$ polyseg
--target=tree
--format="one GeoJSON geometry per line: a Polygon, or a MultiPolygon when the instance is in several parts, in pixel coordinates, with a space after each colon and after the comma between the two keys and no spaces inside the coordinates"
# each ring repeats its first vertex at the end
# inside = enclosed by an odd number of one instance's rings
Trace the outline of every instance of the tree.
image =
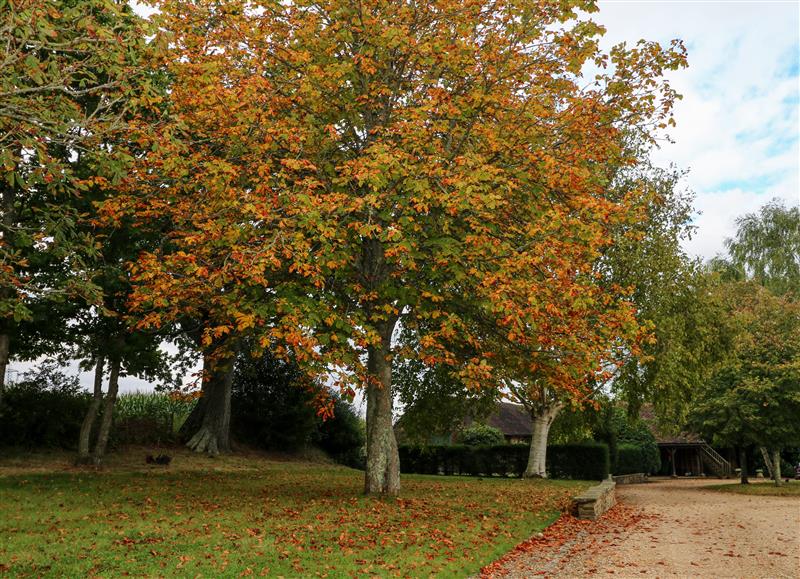
{"type": "Polygon", "coordinates": [[[181,289],[158,299],[176,303],[192,283],[226,289],[218,298],[228,307],[208,335],[243,327],[262,334],[262,343],[291,349],[298,362],[350,370],[341,377],[364,386],[367,402],[366,493],[399,493],[399,463],[392,425],[392,365],[403,355],[456,366],[466,385],[479,385],[494,373],[494,347],[504,340],[531,354],[534,367],[555,360],[582,365],[568,373],[585,375],[610,336],[587,337],[581,315],[595,316],[596,326],[628,324],[627,308],[593,287],[591,268],[611,224],[636,221],[630,199],[608,199],[605,167],[639,161],[620,146],[622,124],[648,130],[667,122],[675,94],[661,79],[663,71],[683,65],[686,58],[679,44],[667,49],[651,43],[616,47],[606,56],[597,50],[598,25],[578,19],[577,9],[596,10],[592,1],[429,3],[328,1],[257,5],[236,2],[161,2],[160,27],[169,33],[173,49],[166,65],[177,82],[171,95],[179,121],[164,128],[153,151],[144,157],[133,181],[151,194],[151,210],[183,220],[174,239],[185,245],[173,257],[184,261],[181,289]],[[393,337],[399,323],[420,335],[418,351],[397,348],[393,337]],[[609,61],[615,66],[584,89],[580,69],[589,61],[604,67],[609,61]],[[475,356],[463,362],[455,359],[463,344],[475,349],[475,356]]]}
{"type": "MultiPolygon", "coordinates": [[[[609,167],[610,179],[608,196],[613,199],[628,199],[640,213],[640,219],[608,227],[611,242],[601,247],[593,267],[596,276],[593,289],[584,291],[585,296],[604,296],[608,303],[628,301],[628,320],[623,309],[598,308],[606,317],[582,314],[585,322],[580,335],[594,350],[584,345],[584,352],[593,354],[572,367],[585,369],[585,373],[568,374],[570,364],[562,364],[526,377],[524,368],[506,383],[512,394],[530,413],[535,426],[526,476],[545,476],[546,448],[551,426],[565,408],[575,413],[599,402],[599,396],[608,389],[626,401],[629,412],[636,416],[643,400],[655,400],[663,414],[674,414],[696,383],[708,375],[723,347],[705,322],[715,311],[702,270],[681,248],[681,242],[690,235],[691,195],[679,189],[680,171],[656,169],[646,159],[637,165],[609,167]],[[568,382],[569,388],[551,387],[560,380],[568,382]]],[[[646,157],[649,147],[640,134],[627,132],[624,143],[630,154],[646,157]]]]}
{"type": "MultiPolygon", "coordinates": [[[[730,313],[735,340],[733,354],[705,388],[701,390],[692,407],[690,424],[717,444],[737,445],[744,462],[747,448],[758,445],[772,449],[779,465],[780,449],[787,446],[797,446],[800,442],[800,425],[796,422],[800,411],[800,304],[789,297],[778,296],[752,282],[740,283],[723,286],[730,313]]],[[[747,482],[746,464],[742,464],[742,483],[747,482]]],[[[773,474],[779,484],[780,476],[779,467],[773,474]]]]}
{"type": "Polygon", "coordinates": [[[0,70],[0,164],[3,168],[1,213],[0,270],[0,397],[14,336],[22,321],[33,321],[32,314],[49,309],[32,305],[36,302],[50,304],[76,299],[99,303],[101,294],[91,282],[87,262],[96,253],[95,241],[75,229],[82,216],[73,202],[81,196],[83,181],[74,174],[76,159],[90,160],[95,174],[118,178],[119,156],[108,144],[124,127],[122,120],[129,103],[136,99],[147,100],[152,92],[142,72],[140,59],[147,35],[140,20],[125,3],[100,0],[43,2],[23,0],[1,3],[0,36],[5,52],[0,70]]]}
{"type": "MultiPolygon", "coordinates": [[[[729,258],[718,256],[711,262],[711,268],[721,274],[724,279],[731,281],[752,280],[779,295],[793,295],[795,299],[799,296],[800,280],[800,207],[786,208],[779,200],[773,200],[762,207],[758,213],[748,214],[737,219],[737,231],[735,236],[726,240],[729,258]]],[[[767,465],[777,484],[780,484],[780,449],[775,446],[772,450],[774,460],[770,461],[766,447],[761,446],[761,451],[767,465]]]]}
{"type": "Polygon", "coordinates": [[[748,278],[778,294],[792,293],[796,296],[800,295],[800,207],[786,207],[776,199],[764,205],[758,212],[740,217],[736,220],[737,232],[733,238],[725,239],[731,263],[748,278]]]}

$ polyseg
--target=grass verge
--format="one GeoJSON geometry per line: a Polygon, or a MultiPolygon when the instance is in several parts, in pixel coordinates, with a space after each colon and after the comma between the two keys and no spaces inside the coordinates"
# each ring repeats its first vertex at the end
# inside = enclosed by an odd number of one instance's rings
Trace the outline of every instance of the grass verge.
{"type": "Polygon", "coordinates": [[[171,467],[144,467],[144,451],[111,458],[109,466],[100,472],[74,469],[62,458],[32,459],[30,471],[20,459],[0,462],[0,571],[17,576],[117,576],[121,575],[208,576],[264,575],[275,576],[353,576],[363,574],[409,576],[464,576],[475,572],[556,519],[567,500],[591,484],[577,481],[508,480],[404,475],[402,496],[394,500],[362,497],[363,473],[337,466],[274,460],[255,455],[208,459],[176,450],[171,467]]]}
{"type": "Polygon", "coordinates": [[[758,482],[745,485],[739,484],[730,484],[716,485],[705,487],[706,489],[724,492],[749,495],[766,496],[800,496],[800,481],[795,480],[791,480],[778,487],[775,486],[773,482],[758,482]]]}

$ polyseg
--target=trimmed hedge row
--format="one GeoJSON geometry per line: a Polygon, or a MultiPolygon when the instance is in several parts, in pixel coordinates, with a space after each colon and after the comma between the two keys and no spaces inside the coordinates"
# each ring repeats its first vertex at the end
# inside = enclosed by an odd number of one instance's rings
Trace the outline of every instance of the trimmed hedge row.
{"type": "Polygon", "coordinates": [[[648,447],[631,444],[620,444],[617,450],[617,460],[614,472],[615,475],[621,475],[639,473],[652,474],[659,471],[660,466],[660,457],[657,455],[653,457],[652,449],[648,447]]]}
{"type": "MultiPolygon", "coordinates": [[[[399,446],[401,472],[406,473],[444,475],[493,476],[521,476],[527,465],[529,450],[527,445],[507,445],[479,446],[454,445],[446,446],[399,446]]],[[[605,444],[593,443],[549,446],[547,452],[547,469],[550,477],[587,480],[601,480],[606,478],[610,471],[609,449],[605,444]]]]}

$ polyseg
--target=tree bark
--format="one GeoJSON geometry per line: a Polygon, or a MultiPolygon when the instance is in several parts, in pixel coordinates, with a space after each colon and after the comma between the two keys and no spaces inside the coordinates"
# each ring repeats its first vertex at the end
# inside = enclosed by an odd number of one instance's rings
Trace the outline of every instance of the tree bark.
{"type": "Polygon", "coordinates": [[[774,479],[774,472],[772,462],[769,455],[767,448],[762,446],[760,449],[764,462],[769,474],[769,478],[774,479]]]}
{"type": "Polygon", "coordinates": [[[368,347],[368,371],[371,378],[366,390],[367,406],[366,426],[367,434],[366,446],[367,454],[365,476],[365,494],[397,495],[400,490],[400,470],[398,449],[392,423],[392,397],[391,338],[396,322],[388,322],[379,330],[381,339],[380,345],[368,347]]]}
{"type": "Polygon", "coordinates": [[[202,427],[204,418],[206,405],[210,397],[210,392],[214,386],[214,377],[211,373],[212,364],[210,354],[206,352],[203,355],[203,369],[209,373],[202,381],[200,396],[190,414],[180,428],[179,433],[181,440],[187,441],[193,437],[202,427]]]}
{"type": "Polygon", "coordinates": [[[772,457],[773,469],[772,473],[776,486],[782,486],[781,471],[781,458],[780,449],[772,449],[772,457]]]}
{"type": "Polygon", "coordinates": [[[224,453],[230,452],[230,428],[231,392],[234,373],[235,355],[226,360],[213,362],[206,357],[203,364],[209,363],[211,367],[208,383],[204,382],[204,389],[201,401],[205,398],[202,410],[202,420],[198,430],[187,443],[187,447],[198,453],[207,453],[212,456],[224,453]]]}
{"type": "Polygon", "coordinates": [[[117,354],[112,360],[110,366],[110,372],[108,390],[103,407],[103,412],[93,455],[94,464],[99,464],[104,456],[106,451],[113,417],[113,412],[118,393],[119,377],[121,366],[120,356],[117,354]]]}
{"type": "Polygon", "coordinates": [[[527,467],[523,475],[524,478],[547,478],[546,465],[546,456],[549,430],[553,422],[561,408],[560,404],[547,406],[536,413],[532,413],[532,436],[527,467]]]}
{"type": "Polygon", "coordinates": [[[104,356],[100,356],[97,361],[95,369],[93,395],[92,400],[83,421],[79,435],[78,452],[78,456],[77,463],[84,464],[91,462],[90,449],[90,442],[91,432],[96,420],[97,415],[103,399],[102,386],[105,361],[104,356]]]}
{"type": "Polygon", "coordinates": [[[0,402],[1,404],[5,393],[6,383],[6,374],[9,358],[9,350],[10,338],[7,333],[2,333],[0,336],[0,402]]]}
{"type": "Polygon", "coordinates": [[[747,465],[747,451],[746,447],[742,446],[739,453],[740,455],[740,467],[741,471],[740,476],[740,484],[749,484],[747,465]]]}

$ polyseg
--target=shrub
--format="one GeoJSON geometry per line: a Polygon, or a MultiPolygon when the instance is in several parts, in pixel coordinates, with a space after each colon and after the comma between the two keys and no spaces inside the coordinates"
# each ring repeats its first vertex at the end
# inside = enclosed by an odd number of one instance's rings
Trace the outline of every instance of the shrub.
{"type": "Polygon", "coordinates": [[[82,422],[90,401],[90,395],[82,390],[77,377],[68,377],[55,362],[45,362],[39,367],[24,374],[21,381],[7,386],[0,409],[0,444],[7,446],[76,448],[82,422]]]}
{"type": "Polygon", "coordinates": [[[255,360],[249,353],[243,353],[238,359],[234,373],[231,400],[231,432],[237,440],[268,450],[295,451],[310,443],[319,422],[312,406],[313,393],[297,384],[303,375],[296,366],[267,354],[255,360]]]}
{"type": "Polygon", "coordinates": [[[475,424],[463,430],[460,437],[462,444],[469,446],[487,446],[500,445],[505,443],[505,437],[499,429],[483,424],[475,424]]]}
{"type": "Polygon", "coordinates": [[[319,426],[313,441],[339,463],[355,468],[364,469],[366,457],[365,450],[365,426],[363,421],[357,414],[353,406],[339,397],[334,397],[334,416],[323,422],[319,426]]]}
{"type": "Polygon", "coordinates": [[[264,449],[293,452],[311,443],[318,445],[336,460],[353,467],[364,467],[364,432],[353,406],[334,396],[334,417],[324,422],[317,416],[313,401],[316,393],[313,388],[304,387],[302,383],[306,378],[295,364],[275,358],[268,353],[256,360],[248,352],[239,357],[234,373],[231,406],[231,429],[236,439],[264,449]]]}
{"type": "MultiPolygon", "coordinates": [[[[644,421],[640,419],[628,417],[622,407],[608,405],[601,412],[601,419],[595,430],[596,439],[609,445],[611,452],[612,471],[616,474],[624,474],[620,471],[619,456],[619,450],[623,445],[639,447],[643,458],[638,462],[641,466],[637,472],[652,473],[659,472],[661,466],[660,453],[654,436],[644,421]]],[[[625,469],[630,468],[631,451],[627,450],[625,469]]]]}
{"type": "Polygon", "coordinates": [[[614,470],[614,474],[620,475],[638,473],[651,474],[658,471],[652,471],[652,462],[649,457],[647,449],[641,446],[625,443],[618,445],[617,463],[614,470]]]}
{"type": "MultiPolygon", "coordinates": [[[[490,446],[470,446],[462,445],[440,446],[399,446],[401,471],[406,473],[483,476],[521,476],[527,465],[529,450],[527,446],[502,444],[490,446]]],[[[595,443],[586,444],[555,445],[548,447],[547,468],[553,478],[566,478],[592,480],[601,480],[609,475],[609,453],[606,445],[595,443]]]]}

